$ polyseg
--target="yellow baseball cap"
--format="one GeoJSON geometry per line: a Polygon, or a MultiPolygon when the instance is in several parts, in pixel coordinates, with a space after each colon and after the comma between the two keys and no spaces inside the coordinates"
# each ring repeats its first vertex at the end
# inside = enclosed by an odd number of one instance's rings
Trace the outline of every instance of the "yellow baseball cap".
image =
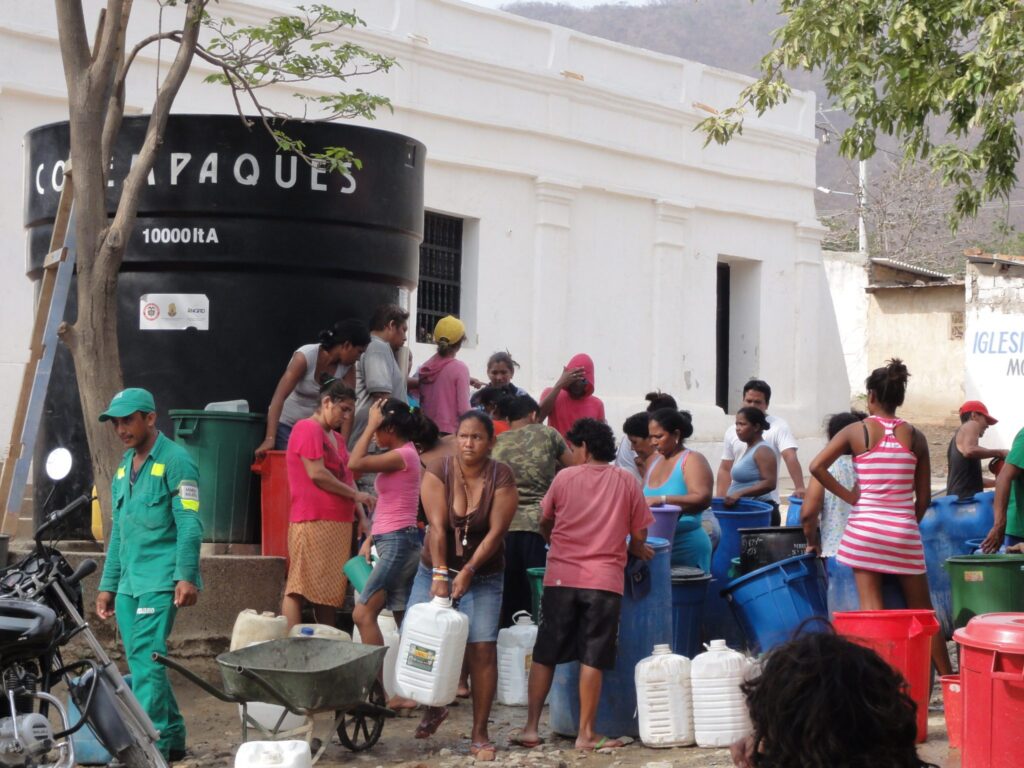
{"type": "Polygon", "coordinates": [[[464,323],[454,316],[449,315],[440,319],[434,328],[433,339],[435,343],[439,343],[444,339],[449,345],[453,345],[465,338],[466,330],[464,323]]]}

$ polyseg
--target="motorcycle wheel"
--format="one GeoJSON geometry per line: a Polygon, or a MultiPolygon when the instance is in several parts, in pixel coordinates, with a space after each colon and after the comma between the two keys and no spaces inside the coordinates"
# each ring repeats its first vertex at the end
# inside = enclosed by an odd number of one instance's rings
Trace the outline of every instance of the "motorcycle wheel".
{"type": "Polygon", "coordinates": [[[120,698],[115,697],[116,704],[123,723],[130,732],[134,743],[122,750],[115,756],[118,762],[127,768],[168,768],[167,762],[155,744],[150,742],[144,731],[128,708],[120,698]]]}

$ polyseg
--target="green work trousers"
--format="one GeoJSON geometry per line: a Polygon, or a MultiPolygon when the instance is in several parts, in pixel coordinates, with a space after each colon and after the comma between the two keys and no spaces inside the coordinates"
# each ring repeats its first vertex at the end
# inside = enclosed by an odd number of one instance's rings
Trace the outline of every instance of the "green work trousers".
{"type": "Polygon", "coordinates": [[[134,597],[120,593],[116,594],[115,606],[116,616],[132,678],[132,688],[134,694],[160,734],[159,748],[167,759],[171,750],[184,750],[186,737],[185,724],[174,696],[165,667],[152,660],[154,651],[166,656],[168,639],[176,614],[173,592],[151,592],[134,597]]]}

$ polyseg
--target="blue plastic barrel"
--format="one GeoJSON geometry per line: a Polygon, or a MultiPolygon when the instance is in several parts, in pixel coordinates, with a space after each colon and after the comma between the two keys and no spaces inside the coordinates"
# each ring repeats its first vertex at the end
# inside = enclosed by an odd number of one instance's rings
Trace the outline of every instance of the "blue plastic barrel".
{"type": "Polygon", "coordinates": [[[789,527],[801,525],[800,519],[802,511],[802,499],[795,496],[789,496],[788,501],[787,514],[784,525],[789,527]]]}
{"type": "Polygon", "coordinates": [[[805,554],[776,562],[756,570],[733,581],[727,585],[723,592],[747,638],[749,649],[754,653],[766,652],[790,639],[807,619],[820,618],[820,622],[810,622],[805,628],[810,631],[825,629],[828,615],[826,574],[824,565],[815,554],[805,554]]]}
{"type": "MultiPolygon", "coordinates": [[[[670,644],[672,640],[672,604],[670,574],[671,545],[665,539],[649,538],[648,543],[656,552],[650,563],[651,589],[643,599],[635,600],[626,592],[622,598],[616,666],[604,674],[596,721],[597,733],[609,735],[626,735],[637,738],[639,734],[636,712],[635,667],[638,662],[650,655],[655,644],[670,644]]],[[[577,734],[579,719],[579,663],[574,662],[557,665],[549,698],[550,727],[556,733],[570,736],[577,734]]]]}
{"type": "Polygon", "coordinates": [[[698,568],[679,566],[671,569],[672,612],[672,648],[675,653],[693,659],[702,649],[701,641],[704,607],[708,585],[712,578],[710,574],[706,574],[698,568]]]}
{"type": "MultiPolygon", "coordinates": [[[[835,613],[861,610],[853,569],[841,563],[834,557],[825,558],[825,564],[828,580],[827,601],[830,617],[835,613]]],[[[897,576],[892,574],[884,574],[882,584],[883,605],[885,609],[896,610],[906,609],[907,605],[897,576]]]]}
{"type": "MultiPolygon", "coordinates": [[[[113,758],[101,743],[89,725],[85,724],[71,736],[75,754],[76,765],[109,765],[113,758]]],[[[68,722],[73,726],[81,719],[81,713],[73,699],[69,695],[67,705],[68,722]]],[[[129,689],[131,689],[132,677],[130,674],[123,677],[129,689]]],[[[77,683],[79,679],[75,678],[72,682],[77,683]]]]}
{"type": "Polygon", "coordinates": [[[745,644],[745,636],[735,620],[727,602],[720,596],[720,592],[731,580],[729,573],[732,560],[741,554],[740,528],[766,527],[770,525],[772,508],[769,504],[753,500],[742,499],[731,507],[726,507],[722,498],[714,498],[711,507],[721,527],[721,537],[719,545],[713,555],[711,568],[713,580],[709,586],[705,604],[704,623],[706,639],[725,639],[729,647],[741,650],[745,644]]]}

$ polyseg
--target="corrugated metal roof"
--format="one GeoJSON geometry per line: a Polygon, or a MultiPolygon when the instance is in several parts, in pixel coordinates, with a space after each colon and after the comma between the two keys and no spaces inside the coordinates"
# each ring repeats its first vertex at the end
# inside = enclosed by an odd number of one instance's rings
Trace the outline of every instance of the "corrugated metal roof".
{"type": "Polygon", "coordinates": [[[996,264],[1004,264],[1024,267],[1024,255],[1004,254],[992,254],[981,251],[981,249],[973,248],[964,251],[967,261],[973,263],[996,264]]]}
{"type": "Polygon", "coordinates": [[[949,280],[953,275],[943,273],[901,261],[885,258],[875,257],[870,259],[871,263],[897,270],[906,272],[913,275],[927,277],[935,279],[949,280]]]}

